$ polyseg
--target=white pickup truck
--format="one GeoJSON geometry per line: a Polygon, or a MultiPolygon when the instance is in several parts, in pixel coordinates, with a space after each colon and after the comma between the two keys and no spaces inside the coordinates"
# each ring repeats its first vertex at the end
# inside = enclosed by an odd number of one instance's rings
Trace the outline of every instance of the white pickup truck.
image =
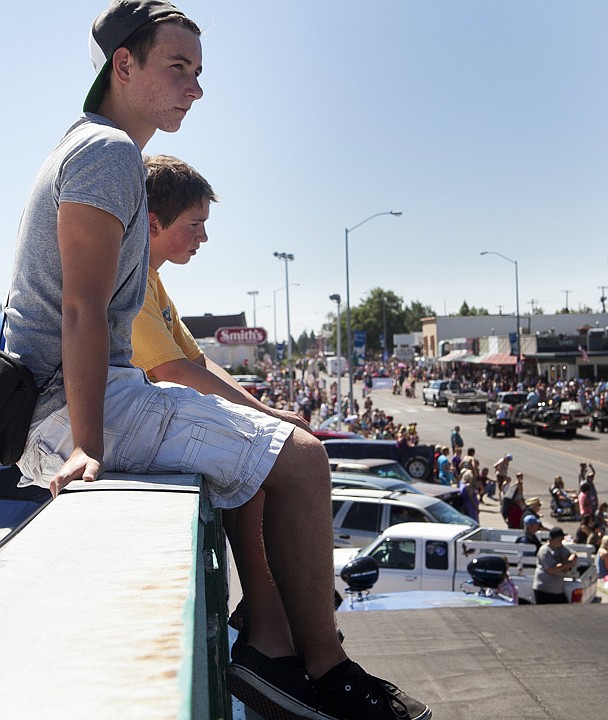
{"type": "MultiPolygon", "coordinates": [[[[373,589],[376,593],[412,590],[459,590],[463,582],[469,580],[467,566],[472,559],[484,556],[499,555],[508,559],[510,577],[518,588],[520,603],[534,603],[534,595],[532,587],[536,559],[533,545],[515,542],[522,534],[520,530],[480,528],[449,524],[409,522],[390,527],[364,549],[340,548],[334,551],[336,590],[343,597],[347,586],[340,576],[341,568],[356,556],[369,555],[375,559],[379,567],[379,578],[373,589]]],[[[567,547],[577,554],[577,567],[565,577],[566,594],[571,603],[590,603],[595,599],[597,582],[592,546],[566,543],[567,547]]]]}

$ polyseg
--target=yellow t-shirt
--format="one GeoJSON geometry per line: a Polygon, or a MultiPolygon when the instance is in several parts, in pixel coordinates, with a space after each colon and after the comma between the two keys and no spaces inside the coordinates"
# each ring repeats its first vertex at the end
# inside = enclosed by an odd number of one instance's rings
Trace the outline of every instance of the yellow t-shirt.
{"type": "Polygon", "coordinates": [[[132,334],[133,356],[131,360],[133,365],[144,369],[152,382],[157,381],[151,370],[166,362],[178,359],[196,360],[203,355],[192,335],[181,320],[173,303],[166,292],[157,270],[149,266],[145,303],[133,323],[132,334]]]}

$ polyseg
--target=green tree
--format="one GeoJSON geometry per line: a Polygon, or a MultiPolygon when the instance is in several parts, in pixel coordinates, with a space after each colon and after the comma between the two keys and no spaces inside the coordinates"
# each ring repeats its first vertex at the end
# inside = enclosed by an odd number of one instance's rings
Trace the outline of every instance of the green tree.
{"type": "Polygon", "coordinates": [[[316,334],[312,330],[307,334],[305,330],[300,337],[298,341],[298,350],[301,355],[306,355],[311,349],[315,347],[316,343],[316,334]]]}
{"type": "MultiPolygon", "coordinates": [[[[329,338],[328,343],[333,352],[337,355],[337,313],[329,313],[327,316],[327,321],[322,325],[322,330],[329,338]]],[[[345,309],[341,308],[341,339],[341,352],[342,356],[346,356],[347,351],[346,336],[346,316],[345,309]]]]}
{"type": "MultiPolygon", "coordinates": [[[[387,349],[390,355],[393,351],[393,335],[421,330],[421,318],[434,315],[434,310],[418,301],[413,301],[409,307],[405,307],[403,299],[399,297],[392,291],[379,288],[375,288],[370,291],[361,304],[351,309],[351,330],[365,330],[367,334],[367,352],[372,353],[379,353],[383,350],[380,339],[384,332],[384,327],[386,323],[387,349]]],[[[345,312],[340,319],[345,323],[345,312]]]]}
{"type": "Polygon", "coordinates": [[[489,315],[489,311],[485,308],[481,307],[469,306],[465,299],[463,302],[458,313],[456,313],[456,316],[485,316],[489,315]]]}
{"type": "Polygon", "coordinates": [[[403,332],[405,333],[418,332],[422,330],[422,325],[421,320],[426,317],[431,317],[435,315],[435,311],[430,306],[424,305],[418,301],[412,301],[409,306],[404,307],[405,322],[403,332]]]}
{"type": "Polygon", "coordinates": [[[593,312],[593,309],[587,305],[580,304],[576,310],[570,309],[565,307],[556,311],[556,314],[568,314],[572,313],[577,314],[588,314],[593,312]]]}

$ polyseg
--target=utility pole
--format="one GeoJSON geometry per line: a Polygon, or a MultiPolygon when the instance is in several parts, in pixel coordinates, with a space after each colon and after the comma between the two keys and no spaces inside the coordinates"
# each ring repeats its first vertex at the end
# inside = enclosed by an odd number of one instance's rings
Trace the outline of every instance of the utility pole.
{"type": "Polygon", "coordinates": [[[565,311],[567,313],[569,313],[568,298],[569,294],[573,291],[567,290],[562,290],[563,294],[564,292],[566,296],[565,311]]]}
{"type": "Polygon", "coordinates": [[[257,327],[256,308],[256,299],[259,293],[259,291],[255,290],[251,291],[247,291],[248,295],[252,296],[253,304],[253,327],[257,327]]]}

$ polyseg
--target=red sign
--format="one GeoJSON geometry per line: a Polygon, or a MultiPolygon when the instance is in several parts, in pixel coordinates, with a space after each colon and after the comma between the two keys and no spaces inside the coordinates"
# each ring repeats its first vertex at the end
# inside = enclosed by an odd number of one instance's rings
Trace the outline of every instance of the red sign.
{"type": "Polygon", "coordinates": [[[267,339],[267,331],[263,328],[224,327],[220,327],[215,334],[215,338],[219,343],[229,345],[260,345],[265,343],[267,339]]]}

